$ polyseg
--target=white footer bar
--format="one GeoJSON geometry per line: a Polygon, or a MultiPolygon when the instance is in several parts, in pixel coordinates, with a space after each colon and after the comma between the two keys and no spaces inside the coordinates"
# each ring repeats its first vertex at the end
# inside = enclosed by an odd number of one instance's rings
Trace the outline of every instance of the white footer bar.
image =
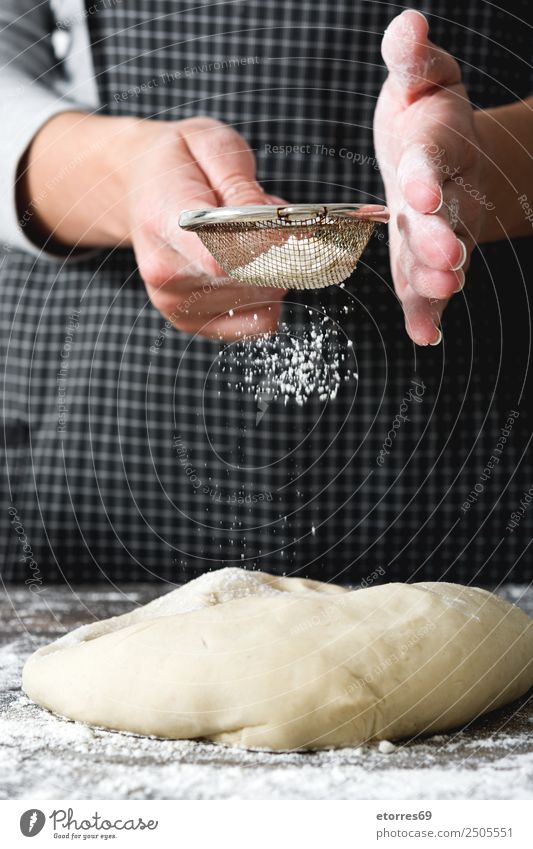
{"type": "Polygon", "coordinates": [[[372,846],[417,849],[475,849],[479,847],[526,849],[533,847],[532,825],[533,801],[527,801],[226,801],[148,801],[19,800],[0,802],[1,844],[6,847],[43,847],[67,845],[173,847],[180,849],[214,849],[229,846],[235,849],[366,849],[372,846]]]}

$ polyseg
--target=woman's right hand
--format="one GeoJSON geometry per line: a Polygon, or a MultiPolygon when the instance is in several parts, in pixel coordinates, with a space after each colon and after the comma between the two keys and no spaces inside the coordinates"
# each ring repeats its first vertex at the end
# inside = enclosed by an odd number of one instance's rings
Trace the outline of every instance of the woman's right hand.
{"type": "Polygon", "coordinates": [[[34,138],[25,158],[19,186],[19,214],[25,210],[29,228],[41,243],[81,247],[131,246],[152,304],[181,331],[229,341],[243,336],[276,331],[284,289],[249,287],[226,276],[195,234],[178,228],[179,214],[186,209],[277,203],[255,181],[255,158],[241,134],[215,119],[200,117],[173,122],[132,119],[64,112],[51,119],[34,138]]]}
{"type": "Polygon", "coordinates": [[[195,233],[182,230],[178,225],[179,214],[186,209],[273,203],[255,180],[255,159],[246,142],[235,130],[210,118],[199,117],[168,124],[136,160],[130,163],[129,209],[131,238],[140,272],[153,305],[179,329],[216,338],[231,339],[244,335],[276,331],[284,290],[253,287],[238,283],[227,277],[195,233]]]}

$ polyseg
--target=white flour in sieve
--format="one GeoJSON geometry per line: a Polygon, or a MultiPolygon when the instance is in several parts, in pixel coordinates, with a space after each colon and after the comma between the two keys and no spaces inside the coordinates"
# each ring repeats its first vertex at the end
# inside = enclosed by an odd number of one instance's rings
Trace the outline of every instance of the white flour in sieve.
{"type": "Polygon", "coordinates": [[[327,316],[323,315],[308,326],[292,328],[285,322],[281,322],[277,335],[262,334],[250,340],[241,342],[220,352],[220,372],[226,376],[228,387],[254,395],[255,400],[267,399],[271,402],[282,398],[286,404],[291,398],[299,405],[303,405],[313,394],[323,402],[335,399],[342,381],[357,380],[359,375],[353,370],[353,355],[351,345],[344,340],[342,333],[327,316]]]}
{"type": "Polygon", "coordinates": [[[274,269],[279,269],[282,276],[295,277],[304,277],[308,286],[322,285],[324,276],[337,282],[345,280],[354,270],[355,264],[353,255],[330,239],[308,238],[297,238],[292,234],[282,245],[273,245],[266,251],[238,269],[239,275],[247,279],[260,278],[272,275],[274,269]]]}

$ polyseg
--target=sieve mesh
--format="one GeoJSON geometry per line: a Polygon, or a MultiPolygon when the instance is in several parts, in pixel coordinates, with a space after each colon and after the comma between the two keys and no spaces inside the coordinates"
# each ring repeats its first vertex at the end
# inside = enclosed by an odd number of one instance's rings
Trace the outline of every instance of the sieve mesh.
{"type": "Polygon", "coordinates": [[[319,212],[305,218],[302,214],[282,217],[274,206],[268,218],[265,211],[258,217],[241,213],[232,218],[230,209],[223,210],[222,220],[217,220],[217,211],[208,212],[201,221],[203,213],[184,213],[179,224],[186,229],[193,229],[226,273],[245,284],[293,289],[316,289],[340,283],[351,275],[372,234],[376,220],[383,220],[383,207],[367,207],[376,214],[373,218],[362,217],[359,209],[355,218],[337,213],[330,214],[325,207],[319,212]],[[188,223],[187,217],[192,218],[194,223],[188,223]]]}

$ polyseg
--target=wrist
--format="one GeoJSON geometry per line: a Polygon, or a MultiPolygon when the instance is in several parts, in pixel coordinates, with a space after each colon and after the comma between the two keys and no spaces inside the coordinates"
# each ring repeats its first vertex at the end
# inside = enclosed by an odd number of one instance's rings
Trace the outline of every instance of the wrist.
{"type": "Polygon", "coordinates": [[[521,203],[522,192],[533,195],[533,163],[530,153],[533,142],[533,99],[526,100],[490,109],[474,112],[474,119],[481,154],[482,186],[487,199],[480,240],[486,242],[523,236],[531,234],[531,226],[525,215],[521,203]]]}
{"type": "Polygon", "coordinates": [[[31,227],[34,241],[42,243],[53,241],[60,247],[101,247],[131,244],[129,216],[129,197],[136,163],[156,134],[158,122],[125,117],[97,116],[79,112],[62,112],[50,119],[35,136],[22,159],[17,183],[19,207],[31,209],[31,227]]]}
{"type": "Polygon", "coordinates": [[[125,117],[113,119],[114,123],[102,148],[104,152],[102,167],[104,177],[109,183],[109,195],[113,200],[111,208],[105,218],[106,237],[110,244],[132,245],[132,231],[131,210],[133,197],[135,193],[139,174],[142,170],[142,161],[144,156],[157,142],[166,128],[167,124],[153,120],[125,117]]]}

